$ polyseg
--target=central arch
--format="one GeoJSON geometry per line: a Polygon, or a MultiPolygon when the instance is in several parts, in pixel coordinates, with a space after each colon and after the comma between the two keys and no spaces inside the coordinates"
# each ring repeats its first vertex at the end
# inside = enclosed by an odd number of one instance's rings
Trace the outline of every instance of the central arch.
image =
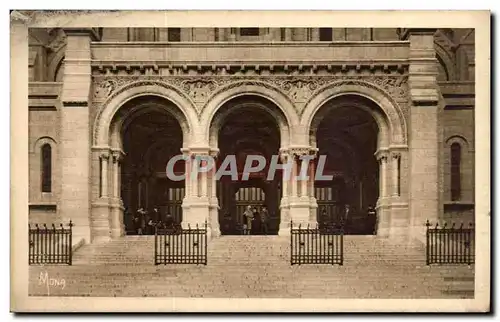
{"type": "Polygon", "coordinates": [[[278,122],[281,136],[281,146],[289,146],[291,138],[290,134],[291,128],[299,124],[299,118],[293,103],[287,96],[278,89],[264,82],[252,81],[235,82],[221,88],[215,93],[211,97],[204,108],[200,117],[200,127],[203,130],[201,140],[207,142],[213,143],[216,136],[217,117],[216,116],[221,108],[228,102],[242,96],[260,98],[270,103],[266,108],[278,122]]]}
{"type": "Polygon", "coordinates": [[[218,218],[222,234],[240,234],[245,233],[244,228],[246,224],[243,214],[246,208],[250,206],[260,214],[265,206],[269,213],[263,225],[258,218],[249,234],[277,234],[280,220],[279,207],[281,196],[280,188],[281,182],[281,176],[277,175],[272,178],[267,178],[269,165],[273,156],[277,156],[283,143],[283,136],[287,141],[289,137],[289,127],[287,117],[276,104],[268,99],[257,95],[243,94],[226,101],[215,112],[209,128],[209,139],[210,147],[219,150],[218,168],[222,165],[223,161],[234,156],[236,161],[238,174],[237,179],[224,175],[217,183],[217,196],[219,204],[218,218]],[[243,177],[243,171],[247,155],[259,155],[266,160],[266,167],[257,173],[250,173],[248,179],[243,177]]]}

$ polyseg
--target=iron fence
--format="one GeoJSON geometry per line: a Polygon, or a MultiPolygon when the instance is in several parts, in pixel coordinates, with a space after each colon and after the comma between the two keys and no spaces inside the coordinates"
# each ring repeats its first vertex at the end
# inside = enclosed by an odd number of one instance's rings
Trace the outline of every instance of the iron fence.
{"type": "Polygon", "coordinates": [[[155,228],[154,265],[181,264],[186,264],[207,265],[207,223],[205,222],[204,227],[200,228],[197,224],[195,229],[189,226],[185,230],[179,225],[169,227],[155,228]]]}
{"type": "Polygon", "coordinates": [[[446,223],[441,226],[437,222],[434,227],[428,220],[426,223],[426,265],[437,264],[465,264],[470,265],[475,262],[475,232],[473,224],[470,224],[465,228],[462,223],[459,227],[455,227],[455,222],[449,228],[446,223]]]}
{"type": "Polygon", "coordinates": [[[312,264],[320,264],[343,265],[344,254],[343,253],[343,245],[344,229],[342,225],[323,226],[319,228],[311,228],[309,225],[305,228],[300,225],[295,229],[292,222],[291,227],[291,265],[312,264]]]}
{"type": "Polygon", "coordinates": [[[42,228],[37,224],[33,226],[29,224],[29,265],[51,264],[55,265],[60,264],[72,265],[72,231],[73,223],[70,221],[67,228],[64,227],[62,223],[57,228],[53,223],[51,228],[44,224],[42,228]]]}

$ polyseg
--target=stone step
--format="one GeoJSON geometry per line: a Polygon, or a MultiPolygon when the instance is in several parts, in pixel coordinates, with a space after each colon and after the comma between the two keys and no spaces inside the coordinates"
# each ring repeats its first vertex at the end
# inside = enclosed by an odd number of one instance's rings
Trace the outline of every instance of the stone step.
{"type": "MultiPolygon", "coordinates": [[[[429,296],[454,298],[471,297],[470,290],[458,294],[460,290],[449,290],[439,270],[387,271],[370,269],[365,267],[360,271],[351,271],[345,267],[289,267],[263,267],[259,270],[248,270],[240,266],[236,267],[226,266],[214,268],[206,267],[161,267],[149,268],[112,266],[90,267],[70,267],[58,272],[55,276],[65,278],[67,282],[65,289],[51,289],[51,295],[79,295],[83,293],[92,296],[172,296],[211,297],[215,296],[250,297],[254,296],[265,297],[325,297],[330,296],[339,298],[360,297],[424,298],[429,296]],[[428,289],[422,288],[423,284],[428,289]],[[387,292],[390,287],[391,292],[387,292]]],[[[42,285],[37,285],[36,274],[30,274],[30,294],[43,295],[46,290],[42,285]]]]}

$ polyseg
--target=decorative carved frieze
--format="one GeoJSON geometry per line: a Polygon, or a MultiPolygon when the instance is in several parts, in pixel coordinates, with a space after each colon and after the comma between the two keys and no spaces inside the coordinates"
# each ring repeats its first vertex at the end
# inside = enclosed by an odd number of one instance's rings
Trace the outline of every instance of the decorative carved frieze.
{"type": "Polygon", "coordinates": [[[326,87],[347,85],[355,85],[366,86],[384,90],[395,101],[407,101],[408,86],[406,75],[380,75],[354,75],[332,76],[279,76],[275,75],[265,76],[139,76],[94,76],[94,101],[103,101],[115,95],[130,85],[138,86],[142,84],[149,85],[171,86],[191,99],[200,113],[210,100],[218,94],[235,87],[253,85],[264,87],[281,92],[295,105],[297,112],[301,114],[303,106],[317,93],[326,87]]]}

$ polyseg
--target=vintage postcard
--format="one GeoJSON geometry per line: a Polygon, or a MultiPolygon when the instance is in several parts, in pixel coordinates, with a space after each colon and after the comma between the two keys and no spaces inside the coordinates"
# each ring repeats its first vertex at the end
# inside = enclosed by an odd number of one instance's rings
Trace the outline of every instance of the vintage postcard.
{"type": "Polygon", "coordinates": [[[427,12],[227,11],[18,11],[11,12],[12,207],[11,246],[12,312],[114,311],[119,312],[352,312],[356,311],[455,312],[488,312],[490,307],[490,13],[486,11],[427,12]]]}

